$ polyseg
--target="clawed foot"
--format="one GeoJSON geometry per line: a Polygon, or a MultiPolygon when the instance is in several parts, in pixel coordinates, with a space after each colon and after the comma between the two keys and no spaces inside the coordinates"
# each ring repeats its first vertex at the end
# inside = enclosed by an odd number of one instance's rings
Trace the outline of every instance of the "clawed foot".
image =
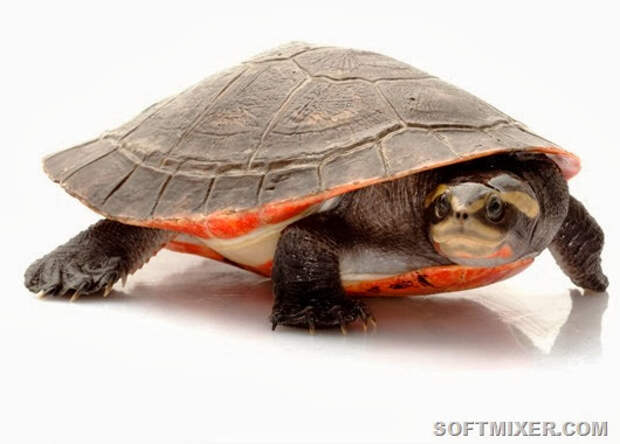
{"type": "Polygon", "coordinates": [[[77,249],[65,249],[61,247],[31,264],[25,274],[25,285],[30,291],[38,293],[40,297],[50,296],[69,296],[72,301],[83,295],[97,295],[108,296],[115,282],[121,279],[125,281],[127,273],[123,266],[123,261],[118,257],[93,256],[77,249]]]}
{"type": "Polygon", "coordinates": [[[604,292],[607,288],[609,284],[608,278],[603,273],[599,265],[595,270],[595,271],[579,280],[573,280],[574,283],[583,288],[589,290],[599,293],[604,292]]]}
{"type": "Polygon", "coordinates": [[[377,322],[366,306],[360,301],[342,298],[325,298],[302,302],[276,303],[270,317],[273,331],[279,325],[307,328],[313,334],[317,328],[327,328],[340,327],[342,333],[347,334],[346,326],[360,319],[365,331],[370,323],[374,328],[377,322]]]}

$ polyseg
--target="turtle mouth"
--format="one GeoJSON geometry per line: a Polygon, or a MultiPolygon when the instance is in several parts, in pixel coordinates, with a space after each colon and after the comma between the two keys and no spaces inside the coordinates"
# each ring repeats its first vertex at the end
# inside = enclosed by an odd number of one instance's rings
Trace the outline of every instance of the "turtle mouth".
{"type": "Polygon", "coordinates": [[[512,256],[512,251],[506,242],[506,230],[499,226],[488,223],[478,214],[473,212],[466,212],[467,217],[453,215],[431,226],[430,233],[431,239],[437,252],[457,263],[472,265],[488,265],[492,262],[499,261],[508,256],[512,256]]]}
{"type": "Polygon", "coordinates": [[[459,246],[467,250],[474,250],[482,248],[494,249],[500,246],[504,237],[501,233],[469,233],[458,230],[448,230],[440,232],[437,231],[433,234],[433,238],[436,243],[449,245],[452,246],[459,246]]]}
{"type": "Polygon", "coordinates": [[[455,236],[452,238],[443,242],[437,241],[434,242],[435,249],[441,254],[449,258],[458,260],[460,262],[463,260],[472,260],[505,259],[513,256],[513,250],[507,243],[486,241],[468,236],[455,236]]]}

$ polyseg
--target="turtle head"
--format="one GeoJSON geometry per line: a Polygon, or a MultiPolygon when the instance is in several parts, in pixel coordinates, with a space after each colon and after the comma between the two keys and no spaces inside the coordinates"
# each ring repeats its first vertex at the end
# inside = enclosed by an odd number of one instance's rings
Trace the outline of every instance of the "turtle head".
{"type": "Polygon", "coordinates": [[[536,195],[527,182],[506,171],[486,174],[477,174],[459,177],[436,187],[426,198],[424,204],[430,239],[438,253],[458,264],[483,267],[499,265],[515,261],[529,253],[530,241],[539,217],[540,207],[536,195]]]}

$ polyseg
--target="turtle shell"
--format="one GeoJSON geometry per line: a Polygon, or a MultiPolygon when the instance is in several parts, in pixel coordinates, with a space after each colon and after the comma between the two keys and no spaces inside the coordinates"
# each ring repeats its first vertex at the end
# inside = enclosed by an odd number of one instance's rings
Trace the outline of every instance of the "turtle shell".
{"type": "Polygon", "coordinates": [[[516,151],[545,152],[558,163],[567,178],[579,171],[578,159],[478,98],[431,75],[389,57],[367,51],[317,46],[296,42],[271,50],[228,70],[209,77],[182,92],[153,105],[126,124],[84,144],[57,153],[45,159],[44,168],[51,178],[88,206],[107,217],[127,223],[174,230],[207,239],[239,237],[267,224],[275,224],[292,219],[312,206],[341,193],[424,170],[501,152],[516,151]]]}

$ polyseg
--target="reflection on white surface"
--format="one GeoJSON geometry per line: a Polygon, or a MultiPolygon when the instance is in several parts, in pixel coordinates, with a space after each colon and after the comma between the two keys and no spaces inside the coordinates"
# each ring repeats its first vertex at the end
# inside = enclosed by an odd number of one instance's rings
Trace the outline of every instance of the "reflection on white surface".
{"type": "Polygon", "coordinates": [[[41,442],[40,433],[69,442],[82,442],[96,430],[93,442],[250,442],[258,435],[262,442],[428,442],[433,422],[440,420],[524,420],[571,419],[616,420],[613,391],[617,377],[613,354],[617,348],[617,311],[612,297],[607,313],[607,294],[585,294],[571,286],[547,255],[516,277],[491,286],[448,295],[428,297],[365,299],[378,319],[378,328],[365,334],[359,325],[351,327],[347,337],[337,331],[319,331],[313,337],[303,330],[282,327],[273,332],[267,319],[272,305],[271,281],[236,268],[201,258],[163,251],[129,280],[126,289],[118,285],[108,299],[84,297],[73,303],[57,298],[38,299],[17,282],[0,301],[0,348],[3,358],[0,398],[0,413],[11,434],[24,437],[25,442],[41,442]],[[320,426],[308,428],[308,418],[320,426]]]}
{"type": "MultiPolygon", "coordinates": [[[[575,289],[555,289],[551,291],[546,287],[525,291],[522,285],[512,286],[510,280],[493,286],[453,294],[405,298],[378,297],[365,299],[378,321],[378,328],[365,334],[359,324],[351,326],[349,335],[342,339],[339,331],[319,331],[316,338],[328,344],[332,341],[347,340],[349,346],[362,345],[371,349],[375,347],[387,352],[405,347],[412,352],[448,352],[491,361],[506,359],[511,362],[557,357],[580,359],[597,357],[601,351],[601,321],[607,306],[608,296],[575,289]]],[[[164,251],[146,267],[131,278],[126,288],[117,288],[110,300],[82,299],[82,303],[115,303],[158,310],[174,316],[191,317],[205,323],[220,325],[234,333],[249,333],[262,336],[273,335],[309,336],[307,331],[280,326],[273,334],[267,320],[272,304],[271,281],[221,263],[164,251]]]]}
{"type": "Polygon", "coordinates": [[[365,299],[378,320],[378,328],[365,334],[360,325],[352,326],[347,337],[336,331],[319,331],[313,337],[303,330],[281,327],[272,332],[267,318],[272,305],[271,282],[246,271],[198,257],[163,251],[129,279],[126,288],[117,285],[109,298],[84,297],[73,303],[57,298],[38,299],[24,288],[20,279],[27,262],[40,253],[24,252],[23,264],[14,263],[10,276],[18,276],[0,300],[0,347],[3,359],[0,381],[0,416],[4,419],[2,432],[22,436],[25,442],[41,442],[40,433],[69,442],[82,442],[96,430],[93,442],[251,442],[258,436],[261,442],[429,442],[432,423],[439,420],[524,420],[571,419],[616,420],[613,390],[617,376],[617,304],[605,294],[585,294],[573,287],[546,253],[526,271],[504,282],[464,292],[426,297],[365,299]],[[308,428],[308,418],[320,426],[308,428]]]}

